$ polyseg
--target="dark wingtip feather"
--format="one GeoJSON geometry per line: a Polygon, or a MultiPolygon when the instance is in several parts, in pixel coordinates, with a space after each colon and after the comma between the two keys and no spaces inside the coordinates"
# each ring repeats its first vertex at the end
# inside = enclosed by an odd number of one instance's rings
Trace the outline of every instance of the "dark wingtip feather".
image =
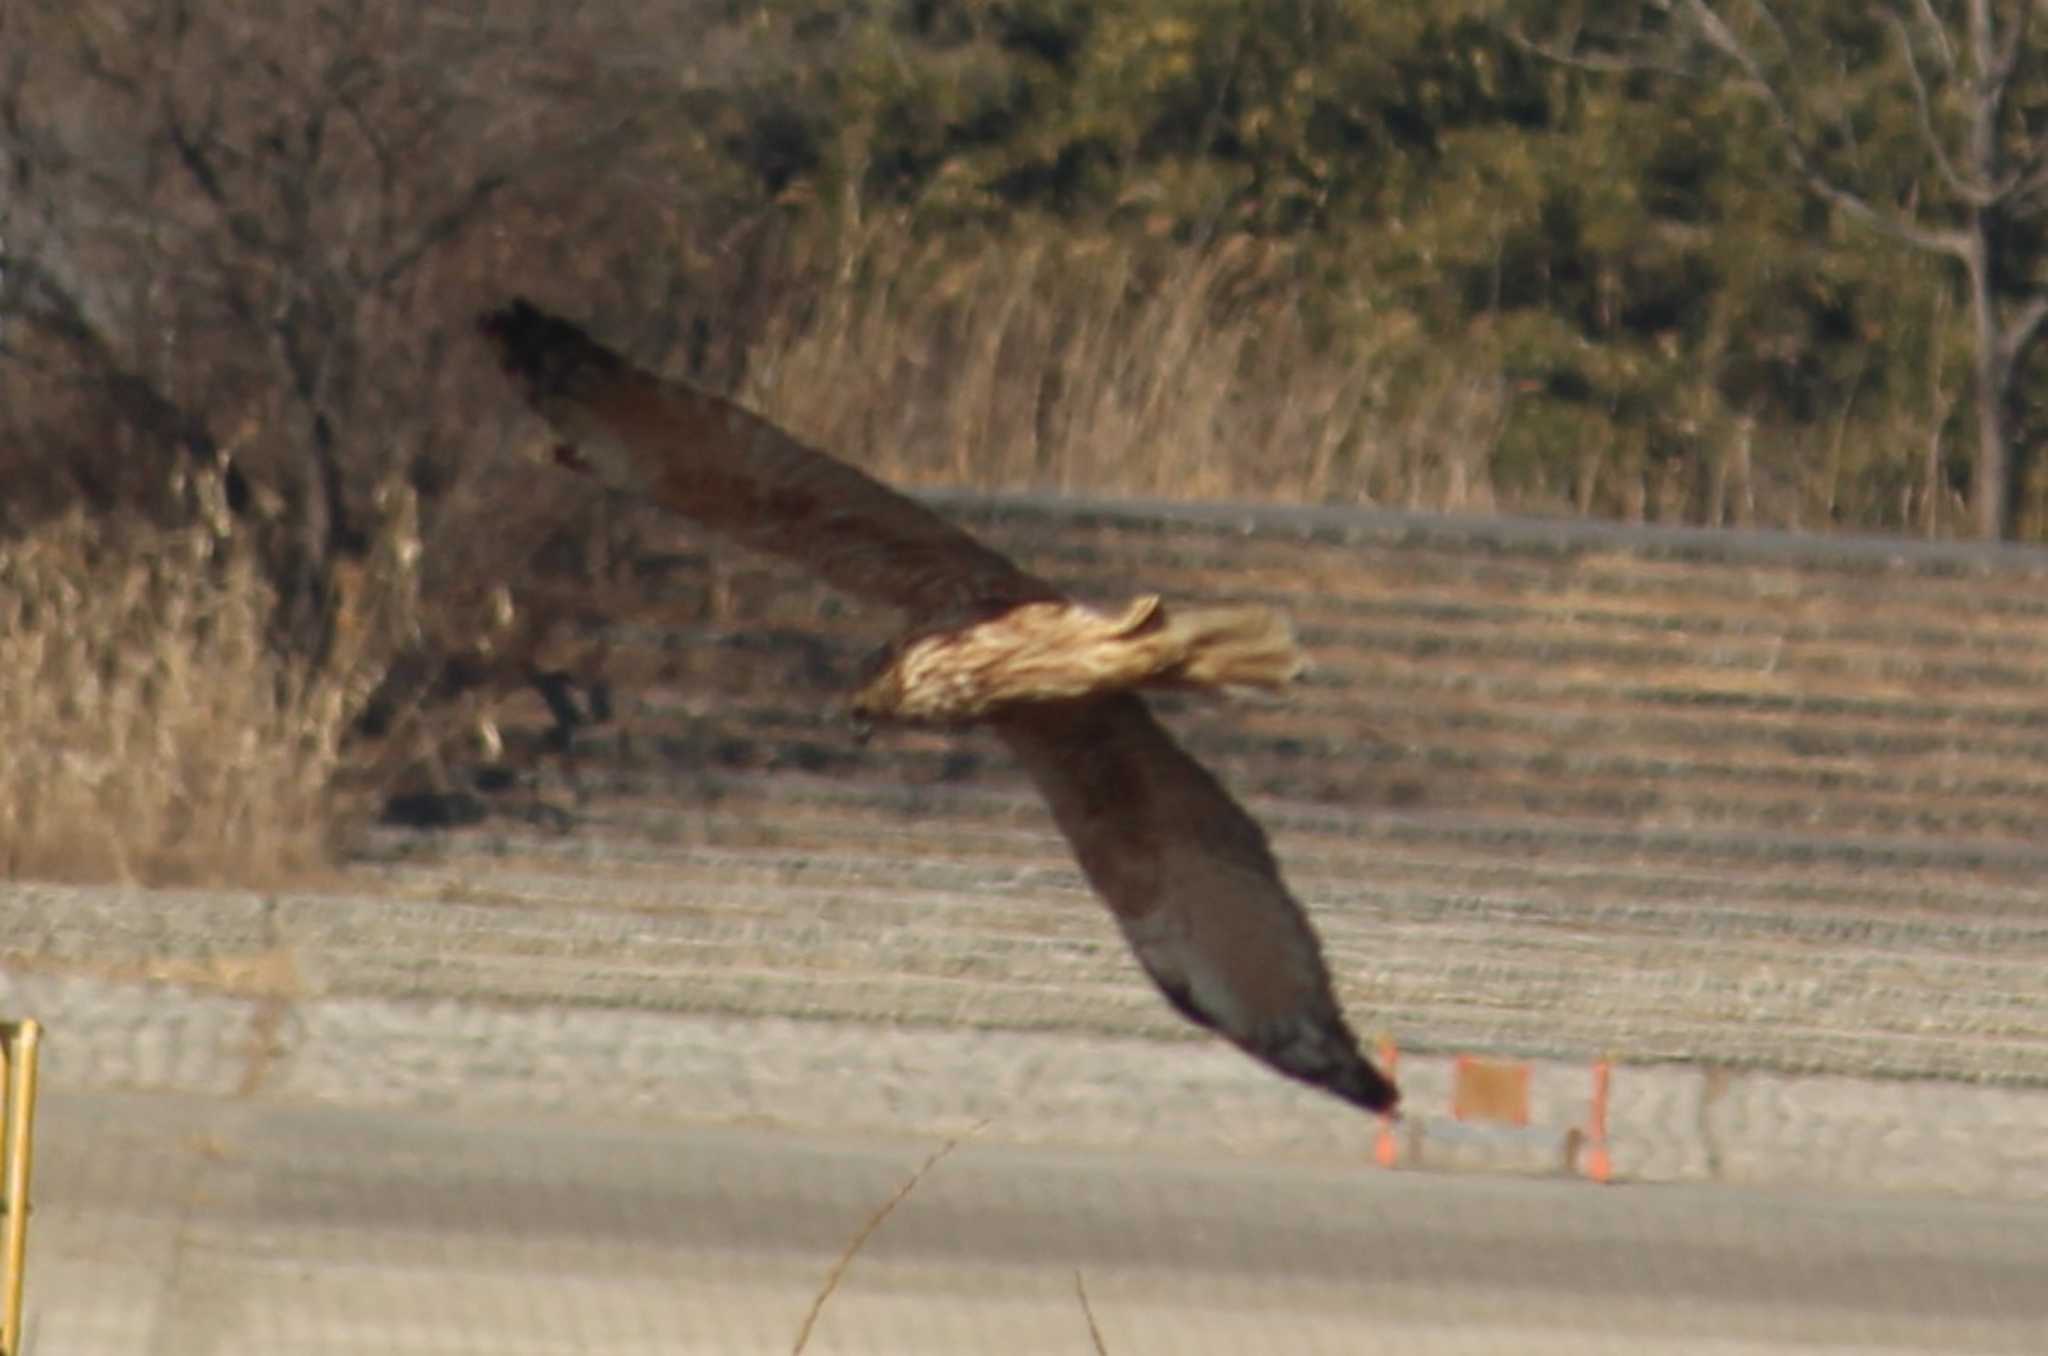
{"type": "Polygon", "coordinates": [[[612,374],[623,367],[623,359],[593,340],[577,325],[545,312],[522,297],[516,297],[506,305],[478,316],[476,329],[493,345],[502,367],[520,383],[530,398],[541,398],[565,390],[585,376],[612,374]]]}
{"type": "Polygon", "coordinates": [[[1338,1075],[1322,1085],[1338,1096],[1367,1110],[1383,1114],[1397,1114],[1401,1098],[1398,1087],[1363,1056],[1359,1056],[1355,1063],[1339,1071],[1338,1075]]]}
{"type": "Polygon", "coordinates": [[[1333,1015],[1322,1020],[1301,1021],[1282,1038],[1247,1047],[1278,1070],[1371,1112],[1393,1114],[1401,1101],[1398,1088],[1359,1049],[1355,1036],[1341,1018],[1333,1015]]]}
{"type": "Polygon", "coordinates": [[[1187,985],[1167,980],[1148,967],[1156,985],[1178,1012],[1197,1024],[1218,1032],[1255,1058],[1288,1077],[1330,1093],[1367,1111],[1396,1115],[1401,1095],[1396,1084],[1363,1054],[1354,1033],[1340,1015],[1332,1010],[1319,1016],[1311,1013],[1263,1029],[1244,1037],[1233,1033],[1200,1008],[1187,985]]]}

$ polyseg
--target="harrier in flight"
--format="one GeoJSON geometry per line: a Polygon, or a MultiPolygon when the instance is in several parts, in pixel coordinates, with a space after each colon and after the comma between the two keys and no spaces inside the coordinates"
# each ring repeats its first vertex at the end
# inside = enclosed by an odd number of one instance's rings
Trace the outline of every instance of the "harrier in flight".
{"type": "Polygon", "coordinates": [[[636,368],[573,325],[520,300],[479,320],[506,371],[561,438],[556,460],[632,497],[654,501],[734,543],[797,563],[840,591],[901,609],[910,628],[883,653],[850,704],[857,718],[946,725],[987,724],[1023,765],[1141,964],[1174,1008],[1280,1072],[1375,1112],[1390,1112],[1399,1100],[1395,1085],[1364,1057],[1338,1006],[1316,934],[1284,883],[1262,827],[1154,719],[1138,689],[1278,688],[1303,667],[1285,619],[1265,609],[1170,609],[1150,595],[1108,613],[1079,605],[930,510],[728,401],[636,368]]]}

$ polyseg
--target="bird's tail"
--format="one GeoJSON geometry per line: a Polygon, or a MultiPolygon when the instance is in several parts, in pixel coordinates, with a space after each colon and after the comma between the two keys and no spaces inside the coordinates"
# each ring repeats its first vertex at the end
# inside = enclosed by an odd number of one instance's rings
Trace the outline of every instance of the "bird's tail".
{"type": "Polygon", "coordinates": [[[1161,610],[1158,629],[1148,636],[1167,660],[1153,682],[1159,685],[1228,690],[1280,689],[1301,675],[1308,666],[1285,615],[1263,606],[1161,610]]]}

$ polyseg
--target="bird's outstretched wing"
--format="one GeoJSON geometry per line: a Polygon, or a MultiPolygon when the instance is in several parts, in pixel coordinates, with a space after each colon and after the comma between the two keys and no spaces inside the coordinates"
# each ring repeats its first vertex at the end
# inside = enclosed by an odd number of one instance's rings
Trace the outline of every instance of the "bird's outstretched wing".
{"type": "MultiPolygon", "coordinates": [[[[1173,741],[1133,691],[1096,692],[1081,697],[1007,702],[980,713],[1017,756],[1050,805],[1058,825],[1148,973],[1176,1009],[1278,1070],[1373,1111],[1391,1111],[1399,1097],[1393,1085],[1364,1057],[1336,1002],[1317,936],[1285,885],[1261,828],[1206,770],[1173,741]]],[[[530,402],[565,439],[561,460],[621,490],[644,495],[743,545],[794,560],[845,592],[900,606],[917,622],[995,617],[979,635],[1062,595],[925,508],[724,400],[640,371],[574,327],[521,301],[484,317],[479,325],[530,402]]]]}
{"type": "Polygon", "coordinates": [[[637,369],[574,326],[519,299],[478,322],[528,401],[565,439],[556,457],[616,489],[644,496],[743,546],[799,563],[831,585],[855,596],[900,607],[915,621],[958,617],[967,610],[1059,599],[1062,595],[926,507],[804,443],[730,400],[637,369]]]}
{"type": "Polygon", "coordinates": [[[1263,830],[1207,770],[1174,741],[1135,693],[1017,708],[990,722],[1043,794],[1091,885],[1112,911],[1134,953],[1163,993],[1184,1016],[1217,1032],[1276,1070],[1371,1110],[1390,1111],[1398,1101],[1396,1086],[1363,1056],[1334,996],[1318,938],[1284,881],[1263,830]]]}

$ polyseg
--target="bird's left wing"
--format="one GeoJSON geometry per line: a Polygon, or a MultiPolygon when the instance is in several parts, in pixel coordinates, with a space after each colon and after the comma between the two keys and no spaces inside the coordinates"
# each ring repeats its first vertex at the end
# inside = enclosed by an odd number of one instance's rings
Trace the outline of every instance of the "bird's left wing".
{"type": "Polygon", "coordinates": [[[568,322],[519,300],[482,318],[478,325],[529,402],[563,437],[557,458],[617,489],[648,498],[737,543],[797,563],[846,593],[903,608],[915,622],[1026,602],[1059,600],[1063,595],[922,505],[790,435],[735,403],[637,368],[568,322]]]}

